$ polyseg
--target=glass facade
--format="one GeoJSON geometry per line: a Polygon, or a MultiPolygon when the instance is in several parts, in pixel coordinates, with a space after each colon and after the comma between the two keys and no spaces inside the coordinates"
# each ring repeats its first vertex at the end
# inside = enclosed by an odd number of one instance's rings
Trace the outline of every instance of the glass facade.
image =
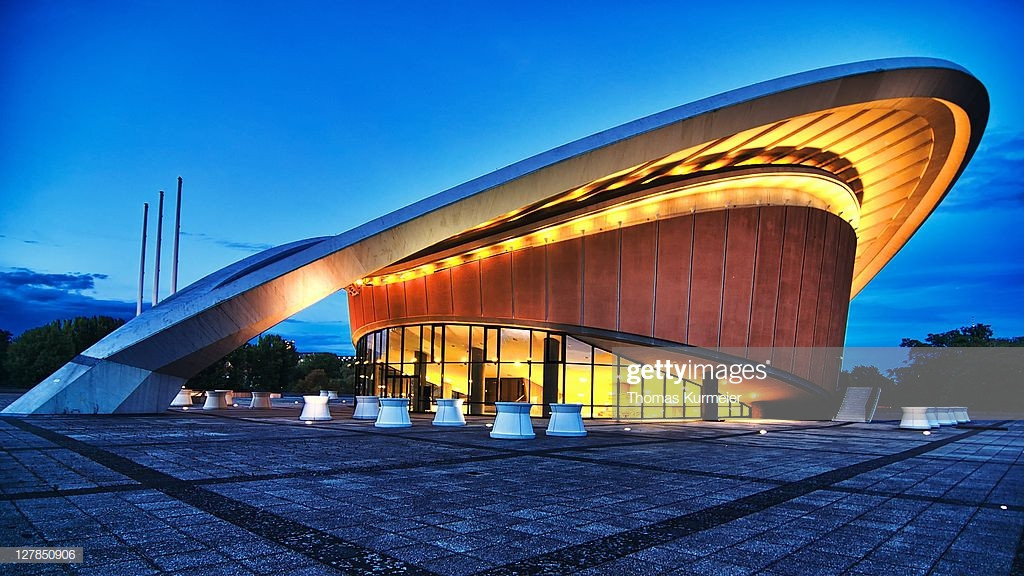
{"type": "MultiPolygon", "coordinates": [[[[534,403],[531,415],[543,416],[543,405],[553,403],[582,403],[584,418],[639,419],[701,418],[700,383],[687,381],[677,384],[673,378],[650,378],[631,385],[622,376],[633,361],[564,333],[538,329],[457,324],[426,324],[387,328],[364,335],[357,343],[357,394],[410,398],[410,410],[425,412],[433,410],[433,402],[439,398],[463,398],[466,414],[495,414],[494,402],[513,401],[534,403]]],[[[745,403],[719,405],[719,417],[750,417],[750,408],[745,403]]]]}

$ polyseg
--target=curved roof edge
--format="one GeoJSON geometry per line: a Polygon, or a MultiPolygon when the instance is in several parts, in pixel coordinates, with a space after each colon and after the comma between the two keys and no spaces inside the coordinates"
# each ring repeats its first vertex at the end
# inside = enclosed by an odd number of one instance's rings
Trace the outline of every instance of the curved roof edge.
{"type": "Polygon", "coordinates": [[[350,243],[380,232],[484,191],[588,152],[713,111],[810,85],[868,73],[908,69],[935,68],[959,72],[977,80],[967,69],[947,60],[923,57],[903,57],[862,61],[826,67],[794,74],[727,91],[643,117],[596,133],[527,158],[437,193],[381,216],[333,237],[350,243]]]}

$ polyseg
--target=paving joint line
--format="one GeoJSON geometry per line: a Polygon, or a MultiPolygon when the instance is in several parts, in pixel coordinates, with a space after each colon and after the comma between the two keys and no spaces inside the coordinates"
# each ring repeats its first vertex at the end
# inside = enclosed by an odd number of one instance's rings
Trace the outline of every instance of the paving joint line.
{"type": "Polygon", "coordinates": [[[64,446],[97,463],[160,492],[327,566],[346,573],[369,574],[407,574],[415,576],[435,574],[430,571],[347,541],[328,533],[282,517],[275,514],[188,483],[100,448],[17,418],[0,416],[1,420],[55,444],[64,446]]]}
{"type": "Polygon", "coordinates": [[[559,576],[569,571],[583,570],[614,561],[645,549],[664,544],[716,527],[825,488],[852,477],[936,450],[954,442],[979,434],[983,430],[973,430],[890,455],[876,458],[826,472],[708,508],[661,521],[650,525],[599,538],[582,544],[568,546],[548,553],[479,572],[478,576],[549,575],[559,576]]]}

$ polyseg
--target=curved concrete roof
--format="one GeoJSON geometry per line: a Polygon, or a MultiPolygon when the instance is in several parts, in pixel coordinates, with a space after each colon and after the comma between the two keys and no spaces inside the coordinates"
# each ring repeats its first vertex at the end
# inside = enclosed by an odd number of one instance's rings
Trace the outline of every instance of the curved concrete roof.
{"type": "Polygon", "coordinates": [[[860,199],[855,293],[899,250],[949,190],[978,145],[988,116],[988,97],[983,85],[960,66],[941,60],[912,58],[870,61],[825,68],[756,84],[652,115],[550,150],[427,198],[338,235],[300,241],[263,252],[211,274],[122,326],[8,407],[4,413],[74,413],[155,412],[165,410],[183,381],[251,338],[324,297],[357,282],[374,281],[374,275],[402,263],[508,232],[508,223],[530,212],[533,223],[564,217],[558,205],[590,197],[594,205],[638,188],[671,192],[673,179],[733,168],[795,166],[827,173],[860,199]]]}

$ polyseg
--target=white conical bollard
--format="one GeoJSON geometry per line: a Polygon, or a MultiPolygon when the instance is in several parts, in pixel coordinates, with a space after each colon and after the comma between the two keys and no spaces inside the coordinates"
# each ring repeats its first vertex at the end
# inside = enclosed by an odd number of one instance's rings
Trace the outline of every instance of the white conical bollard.
{"type": "Polygon", "coordinates": [[[227,405],[225,395],[226,391],[221,390],[206,391],[206,400],[203,407],[203,410],[209,410],[226,409],[227,405]]]}
{"type": "Polygon", "coordinates": [[[332,419],[327,402],[327,396],[304,396],[304,405],[301,413],[299,419],[306,421],[324,421],[332,419]]]}
{"type": "Polygon", "coordinates": [[[932,427],[927,416],[927,407],[902,407],[902,418],[899,427],[903,429],[923,430],[927,430],[932,427]]]}
{"type": "Polygon", "coordinates": [[[511,402],[496,402],[496,417],[490,434],[490,438],[503,439],[531,439],[535,437],[530,416],[531,403],[511,402]]]}
{"type": "Polygon", "coordinates": [[[460,398],[451,398],[447,399],[437,399],[437,411],[434,419],[432,423],[435,426],[466,426],[466,421],[463,414],[463,407],[464,399],[460,398]]]}
{"type": "Polygon", "coordinates": [[[967,413],[967,407],[955,407],[954,410],[954,415],[956,419],[958,424],[965,423],[969,423],[970,419],[967,413]]]}
{"type": "Polygon", "coordinates": [[[408,408],[409,402],[408,398],[380,398],[380,409],[375,423],[375,427],[388,428],[408,427],[412,426],[409,416],[408,408]]]}
{"type": "Polygon", "coordinates": [[[370,420],[376,420],[379,412],[379,402],[380,398],[377,396],[357,396],[355,408],[353,415],[353,419],[370,420]]]}
{"type": "Polygon", "coordinates": [[[174,407],[189,407],[193,405],[191,395],[191,390],[184,388],[183,387],[172,401],[171,406],[174,407]]]}
{"type": "Polygon", "coordinates": [[[271,402],[271,392],[266,392],[252,391],[252,397],[249,408],[252,409],[268,409],[272,407],[271,402]]]}
{"type": "Polygon", "coordinates": [[[582,419],[581,412],[583,404],[577,403],[561,404],[563,403],[551,403],[550,408],[551,412],[548,427],[545,432],[547,436],[576,437],[582,437],[587,435],[582,419]]]}
{"type": "Polygon", "coordinates": [[[940,425],[953,425],[957,424],[957,420],[952,413],[952,409],[948,407],[936,407],[936,414],[940,425]]]}

